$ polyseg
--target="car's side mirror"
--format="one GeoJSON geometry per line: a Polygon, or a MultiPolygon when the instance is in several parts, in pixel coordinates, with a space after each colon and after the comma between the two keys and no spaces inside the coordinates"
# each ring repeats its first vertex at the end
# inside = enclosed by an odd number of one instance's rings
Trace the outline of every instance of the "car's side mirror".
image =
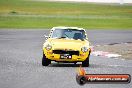
{"type": "Polygon", "coordinates": [[[84,37],[87,41],[88,40],[87,35],[84,35],[84,37]]]}
{"type": "Polygon", "coordinates": [[[86,39],[87,40],[88,40],[87,36],[86,39]]]}
{"type": "Polygon", "coordinates": [[[43,36],[46,38],[47,41],[48,37],[47,35],[46,35],[43,36]]]}

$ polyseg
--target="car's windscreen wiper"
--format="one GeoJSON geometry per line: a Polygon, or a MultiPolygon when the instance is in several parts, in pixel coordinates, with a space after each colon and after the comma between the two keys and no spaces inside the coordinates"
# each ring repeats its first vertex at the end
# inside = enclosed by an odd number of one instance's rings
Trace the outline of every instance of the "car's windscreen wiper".
{"type": "Polygon", "coordinates": [[[77,38],[77,39],[73,38],[74,40],[78,40],[79,39],[79,40],[84,41],[84,39],[83,38],[77,38]]]}
{"type": "Polygon", "coordinates": [[[64,38],[68,38],[63,36],[61,37],[57,38],[59,39],[64,38]]]}

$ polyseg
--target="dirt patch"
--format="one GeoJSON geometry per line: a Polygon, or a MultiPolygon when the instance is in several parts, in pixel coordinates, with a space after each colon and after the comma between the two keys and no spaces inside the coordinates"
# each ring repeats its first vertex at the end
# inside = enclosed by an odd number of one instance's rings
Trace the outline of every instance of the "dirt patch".
{"type": "Polygon", "coordinates": [[[129,43],[120,43],[122,44],[115,43],[107,45],[97,46],[94,47],[94,50],[98,51],[102,51],[107,52],[114,53],[122,55],[123,56],[118,57],[121,58],[131,60],[132,60],[132,43],[131,42],[129,43]]]}

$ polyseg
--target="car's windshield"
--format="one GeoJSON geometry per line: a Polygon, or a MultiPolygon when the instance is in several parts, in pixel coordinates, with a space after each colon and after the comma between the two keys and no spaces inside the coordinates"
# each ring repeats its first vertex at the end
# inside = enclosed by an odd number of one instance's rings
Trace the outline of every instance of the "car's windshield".
{"type": "Polygon", "coordinates": [[[52,34],[51,37],[52,38],[66,38],[73,39],[78,40],[76,39],[84,40],[86,38],[85,33],[85,31],[84,30],[70,29],[55,29],[52,34]]]}

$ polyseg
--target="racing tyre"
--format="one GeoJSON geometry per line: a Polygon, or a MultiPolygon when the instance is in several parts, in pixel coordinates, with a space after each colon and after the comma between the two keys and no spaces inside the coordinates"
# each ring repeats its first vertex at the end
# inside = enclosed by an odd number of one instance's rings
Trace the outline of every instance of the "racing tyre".
{"type": "Polygon", "coordinates": [[[89,67],[89,59],[91,51],[89,51],[89,54],[85,61],[82,62],[82,67],[89,67]]]}
{"type": "Polygon", "coordinates": [[[46,57],[43,52],[42,62],[42,66],[49,66],[47,65],[51,64],[51,60],[50,60],[47,58],[46,57]]]}

